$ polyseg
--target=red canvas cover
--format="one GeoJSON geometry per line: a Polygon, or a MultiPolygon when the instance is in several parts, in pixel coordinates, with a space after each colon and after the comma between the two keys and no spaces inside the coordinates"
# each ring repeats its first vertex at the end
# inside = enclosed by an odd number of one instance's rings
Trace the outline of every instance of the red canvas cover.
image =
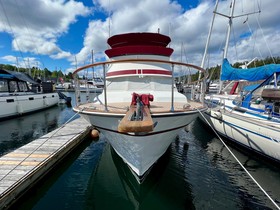
{"type": "Polygon", "coordinates": [[[132,100],[131,105],[135,105],[137,104],[137,100],[138,96],[140,100],[144,106],[148,106],[149,108],[150,104],[150,101],[153,101],[154,98],[153,95],[149,94],[141,94],[133,93],[132,96],[132,100]]]}

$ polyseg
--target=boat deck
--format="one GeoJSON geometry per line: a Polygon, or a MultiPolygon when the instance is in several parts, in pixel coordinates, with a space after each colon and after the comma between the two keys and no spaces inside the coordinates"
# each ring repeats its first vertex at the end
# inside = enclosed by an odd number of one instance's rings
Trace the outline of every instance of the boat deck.
{"type": "MultiPolygon", "coordinates": [[[[92,103],[80,104],[77,108],[76,106],[77,109],[86,111],[91,112],[104,112],[113,113],[124,114],[128,111],[130,106],[130,102],[120,102],[118,103],[109,103],[107,104],[107,108],[108,110],[105,109],[105,105],[103,104],[92,103]]],[[[187,102],[174,102],[174,112],[179,112],[194,111],[198,109],[202,109],[204,107],[201,102],[189,101],[187,102]]],[[[152,102],[150,105],[150,112],[151,114],[156,113],[161,113],[170,112],[171,108],[171,102],[152,102]]]]}
{"type": "Polygon", "coordinates": [[[0,158],[0,209],[7,208],[12,204],[46,174],[59,162],[77,146],[82,142],[86,135],[88,135],[91,127],[83,118],[79,118],[29,143],[1,157],[0,158]]]}
{"type": "MultiPolygon", "coordinates": [[[[270,120],[264,119],[268,116],[263,114],[263,118],[256,117],[255,115],[245,114],[244,113],[244,112],[236,110],[232,111],[222,109],[218,108],[214,108],[213,110],[220,111],[224,114],[225,114],[232,117],[238,118],[244,121],[248,121],[247,122],[256,124],[260,126],[268,126],[273,128],[280,129],[280,124],[278,120],[278,122],[272,119],[270,120]]],[[[262,113],[260,113],[258,114],[262,115],[262,113]]]]}

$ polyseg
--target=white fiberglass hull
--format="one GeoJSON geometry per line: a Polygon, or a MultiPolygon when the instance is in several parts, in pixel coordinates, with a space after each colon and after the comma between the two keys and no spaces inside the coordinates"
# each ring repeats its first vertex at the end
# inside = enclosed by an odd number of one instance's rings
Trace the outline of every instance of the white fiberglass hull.
{"type": "Polygon", "coordinates": [[[204,112],[204,116],[213,128],[220,134],[226,137],[234,142],[239,144],[259,154],[275,161],[280,162],[280,123],[275,121],[269,120],[263,116],[263,118],[246,114],[236,111],[230,111],[213,109],[206,112],[204,112]]]}
{"type": "Polygon", "coordinates": [[[197,110],[192,112],[184,113],[169,113],[152,116],[154,124],[154,131],[149,133],[136,135],[133,133],[119,133],[117,126],[124,115],[96,115],[89,115],[85,113],[79,113],[94,126],[102,132],[116,152],[123,160],[135,173],[139,177],[143,176],[146,171],[166,152],[172,141],[176,138],[178,131],[193,121],[198,115],[197,110]]]}
{"type": "Polygon", "coordinates": [[[59,97],[57,93],[46,93],[42,94],[26,94],[18,95],[0,96],[0,120],[10,118],[29,113],[41,110],[58,104],[59,100],[59,97]]]}

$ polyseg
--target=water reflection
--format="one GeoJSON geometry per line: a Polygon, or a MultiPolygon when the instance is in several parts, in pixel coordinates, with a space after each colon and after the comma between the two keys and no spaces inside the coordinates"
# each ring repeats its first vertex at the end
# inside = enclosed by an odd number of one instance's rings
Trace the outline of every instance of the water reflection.
{"type": "Polygon", "coordinates": [[[43,135],[57,128],[58,127],[59,117],[61,111],[67,107],[61,105],[59,106],[55,106],[51,108],[29,115],[23,116],[18,118],[6,120],[0,122],[0,156],[8,152],[28,143],[33,140],[38,138],[43,135]]]}
{"type": "MultiPolygon", "coordinates": [[[[0,156],[1,156],[30,142],[54,130],[59,127],[63,124],[70,119],[73,120],[80,116],[74,112],[71,105],[63,104],[59,104],[59,105],[51,107],[45,110],[41,110],[37,112],[12,119],[0,121],[0,156]]],[[[65,95],[72,98],[71,103],[74,107],[75,103],[75,96],[73,92],[66,92],[65,95]]],[[[85,94],[80,95],[84,101],[86,97],[85,94]]],[[[91,93],[91,97],[95,97],[95,95],[91,93]]]]}
{"type": "MultiPolygon", "coordinates": [[[[197,141],[197,143],[205,149],[205,157],[210,160],[209,164],[202,164],[208,169],[208,173],[205,175],[208,182],[212,181],[216,182],[214,186],[219,186],[219,189],[211,189],[214,191],[215,197],[225,197],[224,201],[229,200],[228,204],[233,209],[237,208],[240,209],[273,209],[275,208],[271,202],[245,172],[218,138],[199,120],[194,122],[191,131],[197,141]],[[215,167],[215,176],[211,172],[215,167]],[[226,196],[221,195],[222,192],[226,192],[226,196]],[[205,132],[201,132],[204,128],[205,132]]],[[[269,194],[273,198],[279,203],[280,191],[280,171],[278,167],[251,154],[243,150],[239,150],[231,145],[226,140],[226,142],[230,149],[243,165],[258,182],[269,194]]]]}
{"type": "MultiPolygon", "coordinates": [[[[98,142],[87,141],[64,160],[62,164],[49,174],[47,178],[41,182],[24,197],[21,201],[16,204],[16,209],[110,209],[159,209],[163,210],[168,209],[268,209],[276,209],[240,167],[216,136],[198,120],[188,126],[186,130],[180,131],[176,140],[172,143],[167,152],[150,173],[143,184],[139,185],[126,165],[111,148],[102,134],[98,142]]],[[[75,114],[68,106],[58,106],[30,116],[26,116],[18,121],[10,121],[0,122],[0,152],[4,153],[30,141],[45,133],[49,132],[64,123],[75,114]]],[[[280,168],[271,164],[267,163],[253,156],[230,147],[241,162],[272,197],[279,203],[280,193],[280,168]]]]}
{"type": "Polygon", "coordinates": [[[22,209],[44,210],[54,209],[71,209],[75,210],[82,209],[86,209],[86,198],[87,188],[89,184],[89,179],[92,173],[94,173],[99,161],[105,143],[104,141],[94,142],[90,139],[85,139],[83,143],[76,148],[69,156],[63,160],[63,163],[59,164],[59,167],[54,168],[50,173],[16,203],[9,209],[22,209]]]}
{"type": "Polygon", "coordinates": [[[154,166],[142,184],[138,183],[128,167],[109,145],[108,143],[104,149],[104,150],[96,171],[91,178],[90,185],[88,189],[87,207],[90,207],[96,209],[186,209],[184,208],[191,209],[194,207],[192,203],[192,197],[189,185],[183,177],[182,162],[181,156],[176,154],[178,147],[174,142],[165,154],[159,160],[154,166]]]}

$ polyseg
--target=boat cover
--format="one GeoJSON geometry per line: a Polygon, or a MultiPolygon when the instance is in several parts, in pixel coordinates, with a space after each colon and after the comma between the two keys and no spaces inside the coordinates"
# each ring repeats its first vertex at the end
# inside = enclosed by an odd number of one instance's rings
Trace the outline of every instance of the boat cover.
{"type": "Polygon", "coordinates": [[[132,100],[131,105],[136,105],[137,103],[137,99],[139,96],[140,103],[141,101],[143,105],[146,106],[150,107],[150,101],[153,101],[154,98],[153,95],[149,94],[141,94],[133,93],[132,96],[132,100]]]}
{"type": "Polygon", "coordinates": [[[271,75],[276,72],[280,72],[280,64],[270,64],[263,66],[253,68],[245,69],[233,68],[229,63],[227,59],[223,59],[222,69],[221,80],[241,80],[254,81],[263,80],[267,78],[271,75]]]}
{"type": "Polygon", "coordinates": [[[38,84],[37,82],[33,80],[30,76],[24,73],[20,72],[12,71],[1,69],[0,72],[1,75],[5,75],[5,74],[14,76],[15,77],[20,80],[28,82],[32,84],[38,84]]]}

